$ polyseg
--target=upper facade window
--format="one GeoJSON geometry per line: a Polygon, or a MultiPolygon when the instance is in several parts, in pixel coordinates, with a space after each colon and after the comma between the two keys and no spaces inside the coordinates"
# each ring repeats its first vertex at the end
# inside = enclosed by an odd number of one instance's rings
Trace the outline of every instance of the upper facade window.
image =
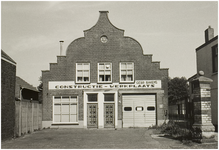
{"type": "Polygon", "coordinates": [[[134,63],[130,62],[123,62],[121,63],[120,64],[120,82],[133,82],[134,80],[134,63]]]}
{"type": "Polygon", "coordinates": [[[105,82],[103,83],[108,82],[112,82],[112,63],[98,63],[98,82],[105,82]]]}
{"type": "Polygon", "coordinates": [[[90,63],[76,63],[76,82],[79,83],[89,83],[90,81],[90,63]]]}
{"type": "Polygon", "coordinates": [[[216,46],[212,47],[212,61],[213,73],[219,72],[218,71],[218,45],[214,45],[216,46]]]}

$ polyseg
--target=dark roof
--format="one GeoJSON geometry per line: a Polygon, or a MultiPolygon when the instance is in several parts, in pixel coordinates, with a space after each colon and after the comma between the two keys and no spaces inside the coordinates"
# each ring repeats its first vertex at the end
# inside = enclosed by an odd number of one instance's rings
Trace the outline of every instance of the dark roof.
{"type": "Polygon", "coordinates": [[[192,81],[193,79],[198,77],[198,74],[196,74],[194,75],[188,79],[188,81],[192,81]]]}
{"type": "Polygon", "coordinates": [[[37,91],[38,92],[38,90],[36,89],[37,88],[33,86],[28,83],[24,80],[17,76],[16,77],[16,84],[22,87],[23,88],[28,89],[33,91],[37,91]]]}
{"type": "Polygon", "coordinates": [[[16,62],[10,57],[2,50],[1,51],[1,57],[7,59],[8,61],[12,61],[11,62],[16,64],[16,62]]]}
{"type": "Polygon", "coordinates": [[[218,36],[216,36],[207,42],[203,44],[197,48],[196,47],[196,51],[197,51],[209,44],[218,39],[218,36]]]}
{"type": "Polygon", "coordinates": [[[202,75],[194,74],[196,75],[194,75],[188,79],[189,82],[197,80],[203,82],[212,82],[213,80],[202,75]]]}

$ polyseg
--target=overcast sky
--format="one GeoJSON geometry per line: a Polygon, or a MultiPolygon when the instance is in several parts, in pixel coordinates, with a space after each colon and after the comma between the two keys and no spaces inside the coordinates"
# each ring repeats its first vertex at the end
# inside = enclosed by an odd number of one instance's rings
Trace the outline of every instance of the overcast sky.
{"type": "Polygon", "coordinates": [[[192,1],[194,2],[184,1],[180,2],[176,1],[157,1],[153,2],[145,1],[136,2],[132,1],[107,1],[85,2],[67,1],[63,2],[57,1],[31,1],[33,2],[23,1],[20,2],[16,1],[1,1],[1,49],[5,51],[9,56],[17,62],[17,75],[25,80],[29,83],[35,86],[39,85],[39,78],[41,75],[41,70],[49,70],[49,63],[57,63],[57,57],[60,53],[59,41],[64,39],[64,50],[66,50],[68,45],[74,40],[85,35],[83,31],[89,29],[96,24],[99,16],[99,11],[109,11],[109,18],[112,24],[121,29],[125,29],[125,35],[136,39],[142,46],[144,54],[153,54],[152,61],[160,61],[161,68],[169,68],[169,75],[171,78],[176,77],[184,77],[188,78],[192,76],[196,73],[196,56],[195,49],[204,43],[204,31],[210,25],[215,30],[215,36],[218,35],[218,1],[192,1]]]}

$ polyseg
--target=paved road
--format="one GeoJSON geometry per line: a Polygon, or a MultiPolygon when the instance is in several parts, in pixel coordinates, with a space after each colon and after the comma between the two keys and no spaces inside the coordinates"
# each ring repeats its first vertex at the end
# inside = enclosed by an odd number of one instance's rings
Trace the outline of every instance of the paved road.
{"type": "MultiPolygon", "coordinates": [[[[131,128],[129,129],[117,129],[119,130],[111,129],[46,129],[32,133],[16,139],[2,142],[1,147],[3,149],[166,149],[175,148],[173,149],[181,148],[185,149],[186,148],[201,148],[193,145],[193,147],[184,145],[179,141],[174,140],[170,139],[151,136],[152,131],[145,128],[139,128],[135,129],[131,128]]],[[[206,147],[210,148],[209,145],[206,147]]],[[[217,148],[216,146],[212,148],[217,148]]]]}

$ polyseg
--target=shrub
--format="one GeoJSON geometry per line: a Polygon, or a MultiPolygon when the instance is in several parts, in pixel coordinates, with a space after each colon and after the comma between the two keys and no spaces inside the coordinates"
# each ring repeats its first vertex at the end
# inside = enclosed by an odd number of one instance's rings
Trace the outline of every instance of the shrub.
{"type": "Polygon", "coordinates": [[[161,133],[166,134],[178,139],[183,140],[190,140],[192,139],[192,135],[193,135],[192,131],[185,128],[182,128],[179,126],[173,121],[170,121],[166,124],[165,122],[161,127],[161,133]]]}
{"type": "Polygon", "coordinates": [[[192,130],[192,134],[193,138],[197,139],[201,139],[202,135],[202,132],[200,128],[195,128],[193,129],[192,130]]]}

